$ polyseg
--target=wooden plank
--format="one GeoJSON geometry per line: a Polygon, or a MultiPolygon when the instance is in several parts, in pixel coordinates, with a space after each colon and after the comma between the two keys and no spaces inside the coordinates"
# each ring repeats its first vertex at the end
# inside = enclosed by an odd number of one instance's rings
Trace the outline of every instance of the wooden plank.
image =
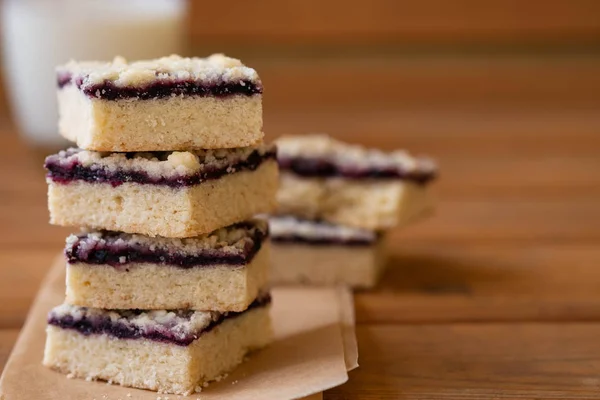
{"type": "MultiPolygon", "coordinates": [[[[470,241],[448,243],[417,240],[407,233],[398,232],[392,239],[392,260],[377,291],[357,293],[355,300],[358,323],[434,323],[465,321],[584,321],[600,320],[600,293],[599,289],[600,273],[597,267],[600,262],[600,250],[595,243],[585,244],[536,243],[528,244],[503,243],[476,244],[470,241]]],[[[25,252],[19,249],[0,251],[0,286],[0,327],[20,327],[38,286],[52,260],[60,253],[58,248],[25,252]]]]}
{"type": "Polygon", "coordinates": [[[278,110],[296,107],[319,110],[318,105],[326,105],[327,109],[337,109],[344,110],[368,107],[372,109],[394,108],[414,110],[420,108],[447,108],[452,109],[468,107],[478,109],[491,106],[518,109],[522,107],[562,107],[569,106],[579,109],[596,109],[600,103],[597,93],[600,88],[600,78],[597,73],[600,67],[600,57],[500,57],[415,56],[405,57],[335,59],[316,60],[306,59],[277,61],[263,58],[249,58],[244,60],[259,71],[265,87],[265,110],[278,110]]]}
{"type": "Polygon", "coordinates": [[[360,367],[350,373],[350,379],[346,384],[325,392],[326,400],[359,399],[542,399],[599,399],[600,342],[596,339],[600,333],[600,324],[545,324],[525,323],[521,324],[467,324],[392,326],[359,326],[357,332],[360,355],[359,359],[360,367]]]}
{"type": "Polygon", "coordinates": [[[577,199],[566,196],[560,199],[543,200],[539,199],[519,199],[517,195],[510,199],[496,198],[493,195],[486,199],[440,201],[433,217],[411,227],[407,232],[411,238],[421,240],[454,242],[458,241],[487,242],[494,240],[501,241],[554,242],[579,240],[583,241],[600,240],[600,232],[598,228],[600,221],[600,211],[597,198],[577,199]]]}
{"type": "MultiPolygon", "coordinates": [[[[439,200],[435,216],[412,227],[406,232],[414,239],[431,241],[454,242],[468,241],[481,242],[488,242],[492,240],[507,241],[549,241],[600,240],[600,232],[597,227],[600,222],[600,210],[598,206],[598,191],[593,188],[588,191],[584,186],[571,195],[567,191],[563,194],[560,188],[543,190],[537,195],[534,188],[519,192],[519,185],[509,185],[504,188],[513,190],[512,194],[498,195],[497,193],[503,190],[501,185],[493,186],[488,195],[473,188],[462,189],[458,188],[448,190],[452,195],[444,199],[444,193],[438,193],[439,200]],[[553,198],[544,199],[548,192],[553,193],[553,198]]],[[[4,228],[0,233],[0,248],[15,247],[25,248],[40,247],[59,249],[64,245],[64,239],[73,229],[47,225],[48,215],[44,197],[44,191],[31,192],[32,197],[30,201],[22,201],[20,195],[5,196],[0,206],[0,221],[4,228]]]]}
{"type": "Polygon", "coordinates": [[[295,0],[283,2],[272,0],[262,0],[251,2],[238,2],[224,8],[220,3],[190,2],[189,32],[192,40],[202,43],[212,41],[259,45],[273,43],[317,43],[355,44],[360,43],[432,43],[436,44],[461,43],[564,43],[597,42],[600,32],[600,4],[592,0],[537,0],[524,2],[517,0],[457,0],[450,2],[439,0],[412,1],[408,0],[378,0],[367,3],[356,1],[341,1],[295,0]]]}
{"type": "Polygon", "coordinates": [[[495,322],[502,321],[600,321],[600,269],[600,251],[596,240],[588,244],[576,242],[571,244],[558,242],[544,244],[540,242],[522,243],[504,243],[494,240],[486,244],[477,244],[473,241],[447,243],[431,241],[418,241],[410,232],[398,233],[391,238],[391,261],[376,292],[358,292],[355,297],[358,323],[441,323],[461,321],[495,322]]]}

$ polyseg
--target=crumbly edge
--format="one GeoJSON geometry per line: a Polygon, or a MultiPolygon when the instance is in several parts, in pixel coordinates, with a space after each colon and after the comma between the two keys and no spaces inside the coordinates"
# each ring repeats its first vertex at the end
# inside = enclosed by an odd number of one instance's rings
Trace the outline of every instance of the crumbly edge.
{"type": "MultiPolygon", "coordinates": [[[[111,325],[118,325],[130,329],[138,330],[142,333],[162,332],[168,334],[178,340],[185,340],[190,337],[197,337],[213,323],[227,318],[230,312],[182,310],[111,310],[83,307],[63,303],[51,310],[48,316],[48,321],[70,318],[74,321],[92,320],[110,320],[111,325]]],[[[260,293],[255,301],[259,308],[270,303],[270,295],[266,293],[260,293]]],[[[236,315],[241,313],[233,313],[236,315]]]]}
{"type": "Polygon", "coordinates": [[[218,149],[187,151],[116,153],[90,151],[77,148],[71,148],[47,157],[45,164],[47,169],[54,164],[64,168],[69,168],[76,164],[95,170],[103,170],[110,173],[122,171],[146,173],[150,178],[172,178],[193,176],[193,175],[220,169],[227,169],[229,173],[235,171],[234,165],[245,161],[256,151],[261,157],[276,151],[275,145],[262,144],[255,147],[247,147],[228,149],[218,149]]]}
{"type": "Polygon", "coordinates": [[[325,134],[309,134],[303,135],[283,136],[276,140],[278,151],[278,159],[283,160],[289,160],[299,158],[325,160],[341,168],[374,170],[397,169],[407,173],[415,171],[428,171],[435,172],[437,166],[430,158],[414,157],[404,150],[397,150],[387,153],[377,149],[371,149],[356,145],[349,144],[336,140],[325,134]]]}
{"type": "Polygon", "coordinates": [[[76,235],[72,234],[66,238],[65,252],[70,253],[76,248],[78,255],[84,255],[98,248],[103,248],[107,246],[139,248],[152,252],[158,249],[193,255],[205,249],[217,250],[221,253],[235,255],[243,253],[245,249],[253,247],[256,240],[262,240],[268,233],[267,223],[263,220],[253,219],[246,222],[225,227],[204,235],[187,238],[181,238],[149,237],[144,235],[105,231],[96,231],[86,232],[76,235]]]}
{"type": "Polygon", "coordinates": [[[84,89],[108,82],[112,83],[119,87],[143,87],[156,82],[170,82],[191,81],[209,85],[247,81],[260,84],[260,78],[255,70],[244,65],[240,60],[228,57],[222,54],[214,54],[205,58],[194,57],[190,58],[176,55],[155,59],[129,62],[124,58],[119,56],[109,62],[92,61],[84,62],[71,61],[57,68],[59,81],[64,80],[69,77],[71,81],[79,81],[80,88],[84,89]]]}
{"type": "Polygon", "coordinates": [[[358,241],[370,243],[377,240],[377,234],[375,231],[320,221],[314,221],[306,219],[300,219],[293,216],[273,216],[269,217],[269,228],[270,234],[273,240],[282,239],[291,237],[309,240],[349,242],[358,241]]]}

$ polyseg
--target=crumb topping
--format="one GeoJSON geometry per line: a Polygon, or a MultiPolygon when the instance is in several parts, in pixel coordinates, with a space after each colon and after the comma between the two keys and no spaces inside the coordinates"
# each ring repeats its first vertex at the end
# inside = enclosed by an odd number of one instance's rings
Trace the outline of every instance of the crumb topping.
{"type": "Polygon", "coordinates": [[[120,153],[100,152],[84,150],[77,148],[72,148],[61,151],[55,155],[49,156],[46,160],[46,165],[57,165],[61,167],[68,168],[75,164],[79,164],[92,170],[102,170],[108,173],[114,173],[122,171],[137,172],[143,172],[151,178],[163,178],[182,177],[196,175],[217,170],[226,169],[228,173],[235,172],[234,165],[247,160],[252,154],[257,153],[261,156],[275,151],[274,145],[262,144],[256,147],[247,147],[228,149],[218,149],[187,151],[120,153]]]}
{"type": "Polygon", "coordinates": [[[67,304],[60,305],[52,309],[48,316],[48,324],[80,330],[87,334],[94,333],[105,333],[114,335],[120,338],[134,338],[143,337],[155,340],[166,340],[184,345],[189,344],[204,332],[227,318],[239,315],[253,308],[265,306],[271,302],[271,295],[267,292],[261,292],[246,311],[236,312],[199,311],[191,310],[111,310],[83,307],[67,304]]]}
{"type": "Polygon", "coordinates": [[[364,229],[318,221],[304,220],[291,216],[269,216],[269,228],[270,234],[273,240],[288,238],[297,238],[312,241],[364,242],[374,242],[377,238],[377,233],[373,231],[364,229]]]}
{"type": "MultiPolygon", "coordinates": [[[[204,235],[187,238],[180,238],[150,237],[142,235],[118,232],[94,231],[75,235],[71,234],[66,240],[66,253],[72,253],[76,247],[77,256],[84,259],[91,252],[101,248],[129,248],[146,249],[151,252],[164,251],[171,253],[194,255],[200,253],[204,250],[215,250],[222,254],[231,255],[243,254],[246,250],[255,246],[255,241],[259,241],[267,235],[268,231],[267,221],[256,219],[225,227],[204,235]]],[[[122,263],[127,262],[126,257],[123,256],[122,263]]]]}
{"type": "Polygon", "coordinates": [[[341,169],[352,170],[390,170],[397,169],[408,173],[419,170],[435,170],[436,166],[432,159],[413,157],[407,152],[403,150],[397,150],[390,152],[386,152],[376,149],[370,149],[357,145],[352,145],[336,140],[325,134],[310,134],[308,135],[284,136],[279,138],[276,142],[278,150],[278,158],[283,161],[297,159],[309,159],[324,160],[331,163],[341,169]]]}
{"type": "Polygon", "coordinates": [[[124,326],[125,328],[138,330],[144,333],[151,333],[162,330],[167,331],[177,339],[184,340],[191,334],[200,332],[207,328],[211,323],[218,320],[223,314],[215,311],[167,310],[149,310],[145,311],[131,310],[108,310],[75,306],[68,304],[63,304],[54,308],[50,313],[50,317],[59,320],[70,316],[74,321],[85,320],[109,320],[111,324],[124,326]]]}
{"type": "Polygon", "coordinates": [[[247,81],[260,84],[260,79],[255,70],[244,65],[240,60],[228,57],[222,54],[214,54],[205,58],[192,57],[188,58],[176,55],[150,60],[145,60],[129,62],[123,57],[117,57],[109,62],[90,61],[86,62],[71,61],[57,68],[58,75],[70,75],[74,81],[81,81],[80,88],[85,89],[109,82],[118,87],[144,87],[156,82],[178,82],[183,81],[214,85],[247,81]]]}

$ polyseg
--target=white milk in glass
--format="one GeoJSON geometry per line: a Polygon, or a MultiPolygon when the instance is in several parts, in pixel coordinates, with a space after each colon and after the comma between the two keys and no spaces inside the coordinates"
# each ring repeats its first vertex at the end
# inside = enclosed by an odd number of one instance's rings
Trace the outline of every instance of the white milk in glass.
{"type": "Polygon", "coordinates": [[[22,134],[32,143],[40,145],[54,145],[62,144],[57,132],[56,76],[55,67],[71,59],[82,60],[110,60],[118,54],[132,60],[159,57],[181,52],[186,4],[182,0],[5,0],[2,3],[2,17],[4,80],[8,90],[13,114],[22,134]]]}

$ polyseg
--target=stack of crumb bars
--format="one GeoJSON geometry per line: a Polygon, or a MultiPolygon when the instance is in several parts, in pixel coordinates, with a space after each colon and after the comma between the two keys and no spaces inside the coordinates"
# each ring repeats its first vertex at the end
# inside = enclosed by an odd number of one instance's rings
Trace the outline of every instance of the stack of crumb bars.
{"type": "Polygon", "coordinates": [[[217,54],[207,58],[183,58],[176,56],[130,63],[120,57],[109,63],[68,63],[58,69],[59,127],[61,134],[79,145],[46,158],[49,206],[52,224],[85,228],[66,239],[66,300],[49,313],[43,364],[70,376],[177,394],[190,394],[235,368],[249,351],[268,345],[272,338],[269,314],[270,296],[267,289],[269,266],[269,235],[266,221],[252,218],[259,213],[270,213],[275,208],[278,173],[275,147],[262,143],[262,84],[256,72],[234,59],[217,54]]]}
{"type": "Polygon", "coordinates": [[[314,134],[301,136],[284,136],[277,141],[279,166],[281,172],[280,187],[277,195],[279,204],[277,213],[269,217],[272,243],[272,281],[276,284],[309,284],[322,285],[345,284],[355,288],[371,288],[376,285],[385,265],[385,232],[392,228],[406,225],[429,213],[433,206],[428,187],[437,174],[437,167],[431,159],[414,157],[403,151],[385,152],[342,143],[327,136],[314,134]]]}

